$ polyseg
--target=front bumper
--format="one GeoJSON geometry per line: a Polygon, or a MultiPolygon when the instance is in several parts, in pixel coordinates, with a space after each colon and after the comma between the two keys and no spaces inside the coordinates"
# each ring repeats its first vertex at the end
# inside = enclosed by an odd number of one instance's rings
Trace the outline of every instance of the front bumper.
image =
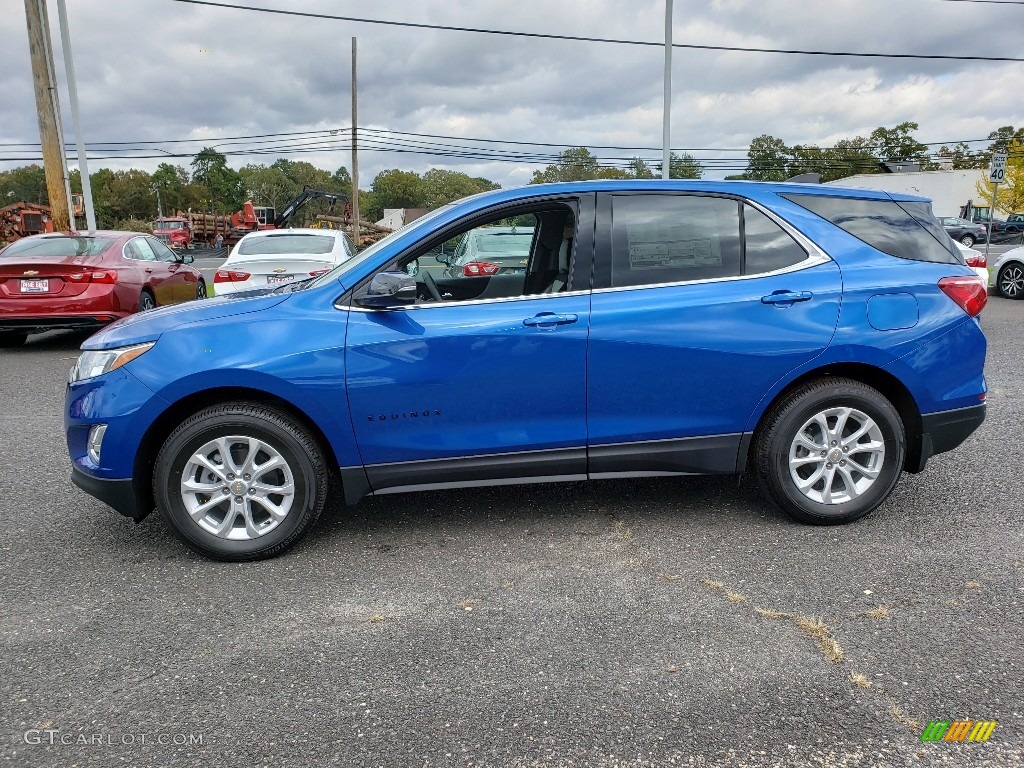
{"type": "Polygon", "coordinates": [[[96,330],[109,324],[127,314],[122,312],[111,312],[83,315],[74,315],[35,317],[28,316],[22,317],[0,315],[0,331],[10,332],[33,333],[55,330],[96,330]]]}
{"type": "Polygon", "coordinates": [[[74,485],[106,504],[121,514],[138,522],[148,514],[148,510],[144,511],[143,500],[137,497],[132,479],[107,479],[95,477],[84,472],[77,467],[72,467],[71,479],[74,485]]]}
{"type": "Polygon", "coordinates": [[[906,469],[912,472],[919,472],[924,469],[927,461],[931,456],[952,450],[964,442],[984,421],[986,414],[986,404],[982,404],[948,411],[922,415],[922,433],[920,443],[920,458],[906,469]]]}

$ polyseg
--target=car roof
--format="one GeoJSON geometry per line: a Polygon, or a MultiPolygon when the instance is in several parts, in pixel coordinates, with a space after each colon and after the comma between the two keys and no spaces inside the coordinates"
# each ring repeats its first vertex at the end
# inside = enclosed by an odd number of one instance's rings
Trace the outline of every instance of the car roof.
{"type": "Polygon", "coordinates": [[[482,206],[491,204],[559,194],[578,194],[586,192],[632,192],[687,191],[707,193],[733,194],[756,199],[766,194],[817,195],[844,198],[929,202],[929,197],[877,190],[804,183],[727,180],[696,180],[690,179],[642,180],[595,180],[529,185],[482,193],[460,200],[455,203],[472,201],[482,206]]]}
{"type": "Polygon", "coordinates": [[[273,229],[253,231],[246,234],[242,239],[254,239],[260,237],[266,237],[283,236],[291,234],[310,235],[324,235],[339,238],[343,237],[345,233],[341,230],[329,229],[307,228],[289,228],[285,229],[273,229]]]}

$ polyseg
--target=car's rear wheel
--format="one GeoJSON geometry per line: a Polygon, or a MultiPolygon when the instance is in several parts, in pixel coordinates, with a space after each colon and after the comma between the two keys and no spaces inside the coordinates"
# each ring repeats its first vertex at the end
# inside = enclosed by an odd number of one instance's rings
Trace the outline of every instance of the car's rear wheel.
{"type": "Polygon", "coordinates": [[[906,438],[902,420],[892,404],[877,390],[855,380],[829,377],[810,382],[795,389],[772,408],[763,421],[755,437],[753,463],[759,485],[765,494],[794,520],[811,524],[839,524],[853,521],[871,512],[890,495],[901,473],[906,453],[906,438]]]}
{"type": "Polygon", "coordinates": [[[158,455],[153,473],[153,486],[157,507],[179,538],[192,549],[213,558],[231,561],[257,560],[276,556],[290,549],[311,529],[325,505],[330,480],[323,455],[315,440],[292,417],[276,409],[256,403],[234,402],[205,408],[185,421],[168,437],[158,455]]]}
{"type": "Polygon", "coordinates": [[[999,272],[997,279],[997,288],[1000,294],[1005,298],[1018,300],[1024,298],[1024,265],[1016,262],[1010,262],[1002,267],[999,272]]]}
{"type": "Polygon", "coordinates": [[[207,293],[205,281],[201,280],[197,283],[196,294],[196,299],[199,300],[205,299],[207,297],[207,293]]]}
{"type": "Polygon", "coordinates": [[[153,296],[148,290],[144,290],[140,295],[138,306],[138,311],[142,312],[154,309],[156,306],[155,298],[153,296]]]}
{"type": "Polygon", "coordinates": [[[967,247],[971,247],[976,241],[974,237],[969,234],[965,234],[960,238],[960,242],[967,247]]]}
{"type": "Polygon", "coordinates": [[[19,332],[0,332],[0,348],[12,348],[20,346],[26,341],[28,334],[19,332]]]}

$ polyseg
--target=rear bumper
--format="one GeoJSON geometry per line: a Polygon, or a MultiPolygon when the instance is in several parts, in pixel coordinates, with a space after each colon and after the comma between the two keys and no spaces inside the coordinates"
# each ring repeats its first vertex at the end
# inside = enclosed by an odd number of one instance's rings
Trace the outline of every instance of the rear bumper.
{"type": "Polygon", "coordinates": [[[128,314],[121,312],[91,313],[87,315],[68,315],[39,317],[25,316],[0,315],[0,331],[31,333],[65,329],[99,329],[128,314]]]}
{"type": "Polygon", "coordinates": [[[927,461],[931,456],[952,450],[964,442],[984,421],[986,414],[986,404],[936,413],[922,415],[922,430],[919,460],[906,468],[912,472],[919,472],[924,469],[927,461]]]}

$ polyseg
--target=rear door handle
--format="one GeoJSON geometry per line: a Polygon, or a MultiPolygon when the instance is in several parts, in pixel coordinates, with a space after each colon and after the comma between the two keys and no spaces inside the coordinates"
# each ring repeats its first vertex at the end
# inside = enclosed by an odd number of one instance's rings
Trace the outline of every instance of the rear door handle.
{"type": "Polygon", "coordinates": [[[578,316],[575,314],[558,314],[545,312],[523,320],[523,325],[529,327],[549,328],[558,325],[572,324],[578,322],[578,316]]]}
{"type": "Polygon", "coordinates": [[[769,295],[760,297],[763,304],[770,304],[788,306],[798,302],[809,301],[813,296],[812,292],[805,291],[797,292],[789,291],[776,291],[769,295]]]}

